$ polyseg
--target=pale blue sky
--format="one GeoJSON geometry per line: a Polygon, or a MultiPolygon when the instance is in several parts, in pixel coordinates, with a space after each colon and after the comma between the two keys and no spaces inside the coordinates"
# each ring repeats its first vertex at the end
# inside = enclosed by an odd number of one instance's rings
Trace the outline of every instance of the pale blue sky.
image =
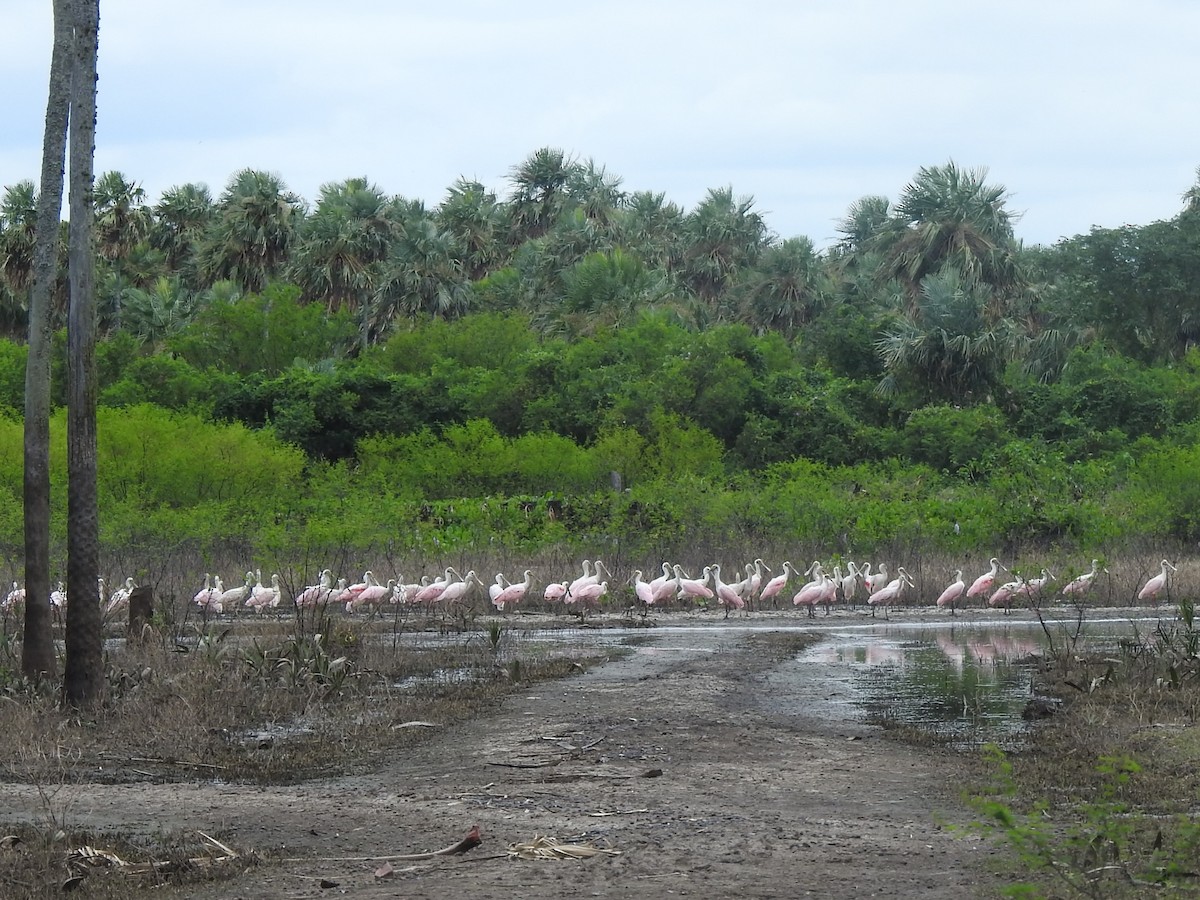
{"type": "MultiPolygon", "coordinates": [[[[653,189],[688,209],[716,186],[754,197],[770,228],[782,238],[803,235],[826,247],[851,203],[869,193],[896,199],[920,167],[955,162],[989,170],[989,181],[1007,187],[1023,241],[1047,244],[1098,225],[1144,224],[1176,215],[1200,164],[1200,117],[1195,87],[1200,81],[1200,5],[1186,0],[1016,0],[986,4],[947,0],[791,2],[672,0],[543,1],[315,0],[102,0],[97,172],[118,168],[156,200],[164,189],[191,181],[206,182],[216,197],[234,172],[246,166],[274,171],[310,202],[322,183],[365,175],[387,192],[438,204],[456,176],[473,177],[505,195],[510,170],[540,147],[552,146],[602,165],[630,190],[653,189]]],[[[38,175],[51,34],[50,0],[0,0],[0,186],[38,175]]]]}

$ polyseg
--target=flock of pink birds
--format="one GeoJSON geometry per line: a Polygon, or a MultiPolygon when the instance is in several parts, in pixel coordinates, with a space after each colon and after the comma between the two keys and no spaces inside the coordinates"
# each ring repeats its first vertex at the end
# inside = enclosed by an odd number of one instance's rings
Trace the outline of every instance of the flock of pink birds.
{"type": "MultiPolygon", "coordinates": [[[[759,558],[744,566],[735,579],[727,581],[720,564],[706,565],[698,578],[688,575],[681,565],[663,562],[660,574],[647,581],[641,568],[626,580],[645,613],[652,607],[680,603],[705,606],[712,602],[730,612],[770,604],[774,609],[787,600],[789,582],[793,582],[792,604],[813,616],[818,605],[828,611],[837,602],[853,604],[860,595],[872,610],[882,607],[885,611],[916,585],[903,566],[890,573],[884,563],[873,573],[871,563],[834,565],[831,572],[816,560],[801,574],[786,560],[777,574],[759,558]]],[[[303,588],[285,604],[279,574],[273,574],[265,585],[260,570],[246,572],[242,583],[227,589],[220,577],[205,573],[203,586],[193,600],[207,614],[231,613],[244,608],[260,612],[283,607],[301,610],[342,604],[348,613],[382,608],[385,604],[446,607],[470,599],[476,590],[486,591],[493,607],[500,613],[519,606],[533,589],[533,571],[526,568],[520,581],[510,581],[500,573],[486,586],[471,569],[464,576],[448,565],[442,574],[407,584],[398,576],[381,583],[370,570],[352,585],[345,577],[334,581],[331,569],[321,571],[317,583],[303,588]]],[[[1050,592],[1055,576],[1043,567],[1039,576],[999,582],[1001,571],[1014,574],[993,557],[989,569],[967,584],[960,568],[934,603],[952,612],[971,601],[1006,610],[1019,602],[1035,602],[1050,592]]],[[[598,608],[616,579],[602,560],[584,560],[580,576],[547,584],[542,591],[543,600],[562,603],[581,615],[598,608]]],[[[1058,600],[1085,599],[1103,568],[1094,559],[1090,570],[1060,587],[1058,600]]],[[[107,617],[125,608],[136,585],[131,577],[107,597],[103,578],[98,584],[98,596],[107,617]]],[[[1157,602],[1176,567],[1164,558],[1159,572],[1143,584],[1136,597],[1143,602],[1157,602]]],[[[4,613],[25,602],[25,591],[16,583],[0,604],[4,613]]],[[[68,601],[61,581],[49,600],[54,610],[61,611],[68,601]]]]}

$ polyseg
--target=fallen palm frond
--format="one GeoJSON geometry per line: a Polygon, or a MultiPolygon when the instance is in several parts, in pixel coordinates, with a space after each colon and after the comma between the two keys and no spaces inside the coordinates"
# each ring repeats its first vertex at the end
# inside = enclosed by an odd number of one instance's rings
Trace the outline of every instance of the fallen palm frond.
{"type": "Polygon", "coordinates": [[[140,876],[154,873],[164,874],[182,867],[202,868],[243,858],[238,853],[205,833],[197,831],[196,833],[220,852],[219,856],[207,855],[179,861],[162,861],[132,862],[125,860],[113,852],[85,845],[67,853],[66,864],[74,879],[101,870],[117,871],[128,876],[140,876]]]}
{"type": "Polygon", "coordinates": [[[552,837],[536,836],[529,842],[511,844],[508,849],[509,858],[530,859],[586,859],[602,855],[619,855],[622,851],[597,847],[589,843],[563,843],[552,837]]]}

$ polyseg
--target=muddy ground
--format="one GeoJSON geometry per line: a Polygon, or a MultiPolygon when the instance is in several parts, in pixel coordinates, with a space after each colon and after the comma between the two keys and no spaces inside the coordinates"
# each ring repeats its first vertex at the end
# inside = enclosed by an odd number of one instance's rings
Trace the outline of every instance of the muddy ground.
{"type": "MultiPolygon", "coordinates": [[[[454,898],[667,897],[892,897],[957,898],[994,895],[1004,854],[972,833],[947,826],[971,820],[960,792],[974,777],[971,761],[942,748],[909,746],[850,716],[829,714],[828,698],[839,689],[816,674],[802,689],[812,704],[778,703],[780,658],[760,642],[771,625],[760,622],[753,635],[715,619],[704,628],[682,634],[648,629],[629,656],[561,681],[537,684],[511,697],[489,715],[454,728],[430,727],[428,741],[380,762],[372,773],[277,787],[197,783],[64,786],[52,792],[50,806],[72,826],[151,834],[200,829],[265,859],[231,880],[181,888],[179,895],[201,898],[454,898]],[[619,852],[580,861],[513,859],[505,851],[536,836],[591,844],[619,852]],[[418,862],[391,860],[393,874],[380,880],[375,873],[390,856],[446,847],[478,824],[484,843],[465,855],[418,862]]],[[[6,820],[44,820],[46,803],[32,787],[8,784],[2,787],[6,820]]]]}

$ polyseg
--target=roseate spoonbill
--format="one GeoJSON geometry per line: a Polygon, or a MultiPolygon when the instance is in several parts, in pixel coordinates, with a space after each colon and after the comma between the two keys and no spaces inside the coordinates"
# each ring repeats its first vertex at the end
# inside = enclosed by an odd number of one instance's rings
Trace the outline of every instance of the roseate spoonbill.
{"type": "Polygon", "coordinates": [[[532,571],[526,568],[523,581],[514,583],[505,588],[496,596],[491,599],[497,610],[504,610],[506,606],[510,604],[515,605],[523,599],[532,584],[532,571]]]}
{"type": "Polygon", "coordinates": [[[632,581],[636,597],[643,604],[646,609],[655,604],[656,600],[653,590],[650,583],[643,580],[643,570],[638,569],[634,571],[632,581]]]}
{"type": "Polygon", "coordinates": [[[473,568],[467,572],[459,581],[453,582],[445,587],[438,599],[448,606],[455,604],[465,598],[476,586],[483,588],[483,584],[478,578],[473,568]]]}
{"type": "Polygon", "coordinates": [[[441,598],[442,594],[450,584],[461,579],[452,567],[447,567],[442,577],[436,579],[420,589],[414,597],[415,602],[426,603],[432,603],[441,598]]]}
{"type": "Polygon", "coordinates": [[[246,571],[243,585],[222,591],[219,597],[223,609],[234,610],[243,604],[250,596],[255,577],[253,572],[246,571]]]}
{"type": "MultiPolygon", "coordinates": [[[[298,608],[316,607],[327,603],[333,595],[333,584],[332,571],[324,568],[319,575],[317,584],[306,586],[294,599],[294,605],[298,608]]],[[[338,590],[339,596],[342,591],[338,590]]]]}
{"type": "Polygon", "coordinates": [[[108,615],[121,610],[128,605],[130,596],[136,585],[132,577],[127,577],[122,587],[113,592],[110,598],[104,614],[108,615]]]}
{"type": "Polygon", "coordinates": [[[3,605],[4,610],[8,610],[19,604],[24,604],[26,593],[25,589],[20,587],[18,581],[12,581],[12,589],[6,596],[3,605]]]}
{"type": "Polygon", "coordinates": [[[833,577],[826,575],[818,596],[814,605],[818,604],[823,605],[827,616],[830,614],[831,605],[837,600],[837,592],[841,579],[840,570],[840,566],[835,566],[833,577]]]}
{"type": "Polygon", "coordinates": [[[1065,596],[1074,596],[1083,597],[1089,592],[1100,569],[1099,560],[1093,559],[1090,571],[1079,576],[1064,586],[1061,593],[1065,596]]]}
{"type": "Polygon", "coordinates": [[[389,579],[386,585],[375,583],[369,585],[357,593],[351,600],[346,603],[346,612],[352,613],[368,605],[374,612],[393,595],[396,587],[396,579],[389,579]]]}
{"type": "Polygon", "coordinates": [[[511,584],[503,573],[497,573],[493,584],[488,586],[489,599],[494,603],[497,596],[506,588],[511,584]]]}
{"type": "Polygon", "coordinates": [[[584,616],[588,608],[598,608],[600,598],[608,592],[608,582],[590,582],[582,585],[577,593],[569,594],[565,599],[568,604],[577,604],[580,611],[580,618],[584,616]]]}
{"type": "Polygon", "coordinates": [[[829,577],[827,573],[821,571],[817,579],[806,584],[794,595],[793,602],[795,606],[808,606],[809,617],[815,616],[815,607],[824,593],[829,577]]]}
{"type": "Polygon", "coordinates": [[[1176,567],[1164,558],[1161,562],[1161,572],[1147,581],[1137,595],[1138,601],[1157,601],[1157,597],[1166,586],[1168,578],[1168,571],[1176,571],[1176,567]]]}
{"type": "Polygon", "coordinates": [[[569,586],[566,582],[550,582],[545,589],[543,596],[548,601],[557,601],[562,600],[566,597],[569,586]]]}
{"type": "Polygon", "coordinates": [[[671,563],[663,563],[662,568],[662,575],[656,576],[650,584],[650,590],[654,595],[654,602],[658,604],[672,599],[679,591],[679,581],[671,567],[671,563]]]}
{"type": "Polygon", "coordinates": [[[594,577],[591,571],[591,561],[585,558],[582,563],[583,575],[575,579],[569,583],[567,592],[571,595],[576,595],[585,584],[599,582],[599,572],[594,577]]]}
{"type": "Polygon", "coordinates": [[[864,574],[863,579],[864,588],[869,595],[875,594],[885,587],[889,582],[888,571],[886,563],[881,563],[877,572],[870,574],[864,574]]]}
{"type": "Polygon", "coordinates": [[[885,610],[885,617],[889,617],[888,612],[890,606],[900,598],[905,587],[915,587],[914,582],[903,567],[897,567],[896,573],[897,577],[879,590],[871,594],[867,601],[873,608],[871,613],[874,617],[874,607],[883,606],[885,610]]]}
{"type": "Polygon", "coordinates": [[[859,578],[859,571],[856,563],[852,561],[847,561],[847,574],[841,578],[840,587],[844,601],[853,606],[853,601],[857,591],[857,586],[859,578]]]}
{"type": "Polygon", "coordinates": [[[194,597],[194,602],[206,613],[220,614],[224,610],[220,600],[221,589],[213,585],[211,573],[205,573],[205,586],[194,597]]]}
{"type": "Polygon", "coordinates": [[[351,603],[361,592],[370,587],[380,586],[372,571],[368,570],[364,572],[362,581],[351,584],[340,591],[332,598],[336,603],[351,603]]]}
{"type": "Polygon", "coordinates": [[[1054,575],[1044,568],[1043,568],[1039,577],[1026,581],[1021,590],[1032,602],[1035,599],[1041,594],[1050,580],[1056,580],[1054,575]]]}
{"type": "Polygon", "coordinates": [[[404,580],[398,574],[397,581],[397,588],[393,595],[392,602],[400,604],[410,605],[416,602],[416,595],[421,589],[429,584],[429,580],[428,576],[423,576],[421,582],[409,583],[400,583],[404,580]]]}
{"type": "Polygon", "coordinates": [[[277,608],[281,602],[282,592],[280,584],[280,576],[276,574],[271,575],[271,586],[264,586],[261,579],[261,571],[255,570],[256,585],[251,589],[250,597],[245,601],[245,605],[255,609],[260,613],[268,607],[277,608]]]}
{"type": "Polygon", "coordinates": [[[768,573],[772,571],[761,558],[756,558],[754,562],[745,566],[747,577],[740,582],[738,588],[739,593],[747,603],[751,603],[758,596],[764,582],[763,575],[764,570],[768,573]]]}
{"type": "Polygon", "coordinates": [[[212,611],[212,607],[219,602],[219,591],[213,586],[211,574],[206,572],[204,576],[204,586],[194,597],[194,602],[199,606],[206,611],[212,611]]]}
{"type": "Polygon", "coordinates": [[[732,586],[724,583],[721,578],[719,564],[714,564],[710,567],[714,583],[713,592],[717,600],[725,609],[725,617],[727,619],[732,608],[741,610],[745,608],[745,601],[732,586]]]}
{"type": "Polygon", "coordinates": [[[983,596],[991,590],[1000,569],[1004,568],[999,562],[997,558],[990,559],[990,571],[981,575],[973,581],[966,593],[967,597],[983,596]]]}
{"type": "Polygon", "coordinates": [[[936,601],[936,607],[942,607],[949,606],[951,611],[951,615],[955,615],[955,606],[957,602],[964,594],[966,590],[966,585],[962,577],[962,570],[958,568],[955,572],[955,580],[949,585],[944,590],[939,596],[936,601]]]}
{"type": "Polygon", "coordinates": [[[760,594],[760,601],[764,601],[768,599],[772,599],[772,606],[776,608],[776,597],[781,594],[789,579],[790,575],[797,574],[789,561],[785,561],[782,566],[783,572],[779,575],[775,576],[764,585],[760,594]]]}
{"type": "Polygon", "coordinates": [[[710,599],[714,597],[714,590],[709,588],[707,584],[716,566],[707,566],[703,569],[702,578],[698,579],[689,578],[683,573],[682,568],[678,563],[673,566],[676,586],[680,600],[685,596],[691,598],[710,599]]]}
{"type": "Polygon", "coordinates": [[[1026,582],[1022,579],[1003,583],[992,593],[988,600],[988,605],[993,608],[1002,608],[1007,613],[1011,607],[1013,597],[1019,593],[1023,592],[1026,582]]]}

